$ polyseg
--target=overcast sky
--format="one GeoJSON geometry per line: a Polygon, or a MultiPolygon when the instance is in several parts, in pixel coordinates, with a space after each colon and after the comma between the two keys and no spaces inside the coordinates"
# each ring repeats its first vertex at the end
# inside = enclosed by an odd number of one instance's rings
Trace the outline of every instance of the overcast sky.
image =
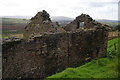
{"type": "Polygon", "coordinates": [[[65,16],[69,17],[74,18],[82,13],[88,14],[95,19],[109,19],[113,20],[111,19],[117,20],[118,18],[118,4],[119,0],[0,0],[0,16],[19,16],[17,15],[24,16],[33,16],[39,11],[45,10],[52,16],[65,16]]]}

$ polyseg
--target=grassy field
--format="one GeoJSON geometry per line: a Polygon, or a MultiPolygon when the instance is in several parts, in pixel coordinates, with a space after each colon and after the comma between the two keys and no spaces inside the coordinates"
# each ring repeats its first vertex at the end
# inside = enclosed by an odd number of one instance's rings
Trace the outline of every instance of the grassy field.
{"type": "Polygon", "coordinates": [[[2,18],[2,24],[5,25],[3,24],[8,25],[21,24],[25,24],[30,22],[31,21],[27,19],[23,19],[13,18],[2,18]]]}
{"type": "Polygon", "coordinates": [[[2,18],[2,34],[0,34],[0,38],[1,38],[5,39],[3,38],[15,37],[22,38],[23,36],[23,34],[22,33],[25,27],[30,21],[29,19],[24,19],[10,18],[2,18]]]}
{"type": "Polygon", "coordinates": [[[0,34],[0,38],[4,39],[7,38],[12,37],[23,38],[23,32],[21,31],[2,31],[2,34],[0,34]]]}
{"type": "Polygon", "coordinates": [[[118,65],[118,59],[120,55],[120,49],[119,51],[120,47],[120,43],[117,42],[120,42],[120,38],[114,38],[116,39],[109,40],[108,43],[107,53],[107,57],[98,59],[99,60],[92,60],[91,62],[87,63],[86,64],[76,68],[68,68],[65,70],[61,72],[48,77],[48,78],[45,79],[54,78],[118,78],[118,74],[120,71],[120,70],[117,69],[120,67],[120,65],[118,65]]]}

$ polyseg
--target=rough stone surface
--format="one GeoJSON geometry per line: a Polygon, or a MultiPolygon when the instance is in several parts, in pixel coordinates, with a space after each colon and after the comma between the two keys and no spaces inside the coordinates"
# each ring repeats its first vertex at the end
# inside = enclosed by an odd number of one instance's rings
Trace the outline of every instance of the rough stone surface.
{"type": "Polygon", "coordinates": [[[51,33],[60,32],[58,31],[59,29],[58,30],[59,26],[57,23],[53,23],[50,18],[49,14],[44,10],[42,12],[38,12],[35,16],[31,18],[31,22],[25,27],[24,34],[24,38],[27,38],[25,39],[32,37],[36,35],[42,35],[47,33],[51,33]]]}
{"type": "Polygon", "coordinates": [[[77,16],[75,20],[74,20],[70,23],[65,26],[65,30],[68,31],[75,31],[81,27],[83,28],[87,28],[100,27],[102,26],[109,27],[108,25],[104,24],[102,24],[92,19],[89,15],[85,14],[81,14],[80,16],[77,16]]]}
{"type": "Polygon", "coordinates": [[[34,36],[33,40],[25,41],[27,40],[19,40],[15,41],[15,40],[10,42],[6,42],[2,45],[3,49],[3,78],[37,78],[42,79],[53,74],[61,71],[68,67],[75,67],[84,63],[92,59],[94,59],[97,57],[101,57],[105,56],[107,45],[107,38],[108,32],[104,29],[98,29],[94,30],[90,30],[86,31],[74,32],[68,33],[70,32],[65,33],[49,34],[43,36],[35,37],[34,36]]]}
{"type": "Polygon", "coordinates": [[[107,43],[108,37],[108,31],[105,25],[99,23],[93,20],[89,15],[83,14],[79,16],[72,22],[66,26],[65,27],[65,31],[64,29],[59,27],[60,28],[56,27],[59,26],[58,23],[53,23],[49,17],[49,15],[44,9],[42,12],[38,12],[36,16],[32,18],[30,23],[26,26],[24,33],[24,39],[11,38],[4,41],[2,45],[2,61],[3,65],[2,69],[3,73],[3,78],[19,78],[17,79],[24,78],[37,78],[42,79],[46,77],[61,71],[69,67],[75,67],[85,63],[93,59],[100,57],[104,57],[106,54],[107,43]],[[79,30],[78,31],[79,27],[89,28],[91,29],[83,29],[79,30]]]}

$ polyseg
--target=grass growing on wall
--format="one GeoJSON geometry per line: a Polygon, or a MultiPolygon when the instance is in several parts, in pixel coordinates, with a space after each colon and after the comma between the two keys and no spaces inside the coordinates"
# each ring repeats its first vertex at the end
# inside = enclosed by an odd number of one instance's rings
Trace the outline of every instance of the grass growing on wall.
{"type": "Polygon", "coordinates": [[[106,58],[102,58],[97,60],[92,60],[91,62],[87,63],[86,64],[76,68],[68,68],[65,70],[61,72],[54,75],[48,77],[47,79],[50,78],[118,78],[118,74],[119,70],[118,69],[120,66],[118,64],[118,57],[120,53],[119,50],[118,45],[120,45],[118,42],[119,41],[120,43],[120,38],[116,38],[108,41],[107,56],[106,58]]]}

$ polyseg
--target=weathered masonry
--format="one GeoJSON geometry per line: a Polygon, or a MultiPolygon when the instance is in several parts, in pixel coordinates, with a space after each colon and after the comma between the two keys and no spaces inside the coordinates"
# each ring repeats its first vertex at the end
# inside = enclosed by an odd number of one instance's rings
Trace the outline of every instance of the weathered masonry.
{"type": "Polygon", "coordinates": [[[105,26],[103,27],[109,28],[109,26],[105,24],[102,24],[92,19],[89,15],[85,14],[81,14],[80,16],[77,16],[75,20],[74,20],[70,23],[66,25],[64,29],[67,31],[75,31],[80,28],[87,28],[100,27],[105,26]]]}
{"type": "Polygon", "coordinates": [[[80,65],[93,59],[100,57],[104,57],[106,54],[108,35],[108,31],[106,27],[106,25],[103,25],[94,21],[88,15],[82,14],[79,20],[77,17],[74,21],[67,25],[66,25],[64,29],[66,30],[65,32],[61,32],[58,30],[62,28],[55,28],[49,17],[49,14],[45,11],[42,12],[38,12],[36,16],[32,18],[30,23],[26,26],[24,34],[25,38],[23,39],[19,39],[5,40],[2,45],[2,51],[3,65],[2,69],[3,73],[2,75],[4,79],[7,78],[19,78],[17,79],[24,78],[37,78],[42,79],[53,74],[61,71],[69,67],[75,67],[80,65]],[[90,29],[84,29],[78,28],[82,26],[86,28],[88,27],[90,29]],[[86,19],[82,20],[82,17],[86,19]],[[87,18],[84,17],[88,16],[87,17],[87,18]]]}
{"type": "Polygon", "coordinates": [[[83,31],[72,33],[65,33],[53,34],[49,34],[44,36],[36,37],[32,40],[28,42],[29,41],[21,40],[3,43],[3,78],[43,78],[50,75],[58,72],[63,70],[68,67],[74,67],[79,65],[82,64],[87,61],[95,58],[98,56],[100,57],[105,56],[107,45],[107,36],[108,34],[106,30],[102,29],[97,29],[95,30],[83,31]]]}

